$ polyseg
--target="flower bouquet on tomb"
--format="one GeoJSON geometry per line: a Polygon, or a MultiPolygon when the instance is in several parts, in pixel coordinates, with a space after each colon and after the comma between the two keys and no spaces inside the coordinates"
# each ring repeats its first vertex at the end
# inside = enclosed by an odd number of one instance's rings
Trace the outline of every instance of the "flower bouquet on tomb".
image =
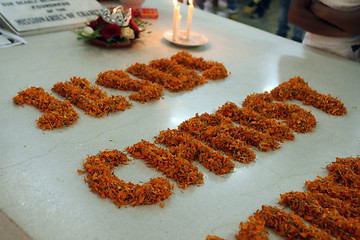
{"type": "Polygon", "coordinates": [[[100,46],[112,48],[128,47],[140,39],[140,37],[145,30],[145,27],[148,23],[140,19],[140,13],[136,10],[130,9],[132,8],[124,9],[121,5],[114,8],[108,8],[104,9],[98,17],[94,19],[90,19],[84,28],[78,31],[78,40],[88,40],[89,42],[100,46]]]}

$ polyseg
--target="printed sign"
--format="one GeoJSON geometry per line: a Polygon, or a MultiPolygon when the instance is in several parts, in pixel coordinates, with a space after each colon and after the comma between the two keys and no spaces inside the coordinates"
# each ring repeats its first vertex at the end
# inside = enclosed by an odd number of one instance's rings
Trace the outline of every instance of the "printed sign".
{"type": "Polygon", "coordinates": [[[67,29],[84,23],[91,17],[100,14],[101,10],[101,4],[94,0],[0,0],[0,25],[11,30],[20,35],[28,35],[43,32],[48,32],[67,29]]]}

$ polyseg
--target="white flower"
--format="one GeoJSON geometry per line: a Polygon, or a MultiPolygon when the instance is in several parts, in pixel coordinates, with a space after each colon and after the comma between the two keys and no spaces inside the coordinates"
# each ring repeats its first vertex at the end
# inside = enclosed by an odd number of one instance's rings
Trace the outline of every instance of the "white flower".
{"type": "Polygon", "coordinates": [[[92,16],[90,17],[89,17],[86,23],[87,26],[90,22],[97,20],[98,17],[96,16],[92,16]]]}
{"type": "Polygon", "coordinates": [[[122,37],[124,37],[126,39],[134,39],[135,37],[135,35],[133,29],[130,28],[130,27],[126,27],[121,29],[121,33],[122,37]]]}
{"type": "Polygon", "coordinates": [[[94,31],[91,27],[87,26],[88,27],[84,27],[81,33],[82,35],[86,36],[90,36],[94,31]]]}

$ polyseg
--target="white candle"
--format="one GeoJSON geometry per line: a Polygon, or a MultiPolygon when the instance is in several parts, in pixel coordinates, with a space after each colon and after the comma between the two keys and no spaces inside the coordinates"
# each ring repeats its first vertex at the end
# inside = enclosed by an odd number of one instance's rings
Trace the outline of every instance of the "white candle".
{"type": "Polygon", "coordinates": [[[180,28],[180,26],[182,15],[179,14],[178,16],[177,25],[177,30],[181,29],[180,28]]]}
{"type": "Polygon", "coordinates": [[[190,35],[190,30],[192,19],[194,6],[193,5],[192,0],[189,0],[189,4],[190,4],[188,8],[188,13],[187,24],[186,39],[187,40],[189,39],[190,35]]]}
{"type": "Polygon", "coordinates": [[[177,2],[177,0],[173,0],[174,5],[174,9],[173,24],[173,31],[172,40],[175,41],[177,36],[177,32],[179,21],[180,11],[180,7],[177,2]]]}

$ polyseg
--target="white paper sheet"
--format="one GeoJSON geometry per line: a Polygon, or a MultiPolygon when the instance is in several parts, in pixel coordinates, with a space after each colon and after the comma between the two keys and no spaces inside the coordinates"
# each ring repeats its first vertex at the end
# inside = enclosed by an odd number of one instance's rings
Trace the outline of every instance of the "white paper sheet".
{"type": "Polygon", "coordinates": [[[15,0],[0,0],[0,15],[1,25],[7,29],[10,30],[19,35],[32,35],[40,33],[58,31],[66,29],[70,27],[85,23],[91,16],[97,15],[101,12],[102,8],[98,2],[94,0],[21,0],[23,1],[15,0]]]}
{"type": "Polygon", "coordinates": [[[27,43],[24,38],[18,36],[5,30],[0,28],[0,48],[2,48],[14,46],[18,45],[25,44],[27,43]]]}

